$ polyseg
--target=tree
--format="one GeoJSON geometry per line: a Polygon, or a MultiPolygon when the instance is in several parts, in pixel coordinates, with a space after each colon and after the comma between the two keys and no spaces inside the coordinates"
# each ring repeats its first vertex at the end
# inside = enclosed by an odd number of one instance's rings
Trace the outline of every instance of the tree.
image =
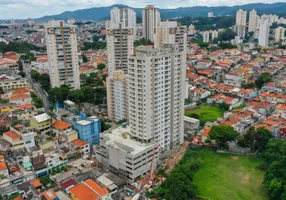
{"type": "Polygon", "coordinates": [[[220,41],[229,41],[235,38],[236,34],[236,33],[229,29],[224,30],[226,31],[219,32],[218,39],[220,41]]]}
{"type": "Polygon", "coordinates": [[[200,42],[197,44],[201,47],[199,48],[204,48],[204,49],[208,47],[209,45],[209,43],[205,42],[200,42]]]}
{"type": "Polygon", "coordinates": [[[34,101],[34,106],[37,108],[42,108],[44,105],[42,99],[38,98],[35,98],[34,101]]]}
{"type": "Polygon", "coordinates": [[[222,49],[230,49],[238,47],[237,46],[230,44],[232,43],[225,42],[221,42],[217,45],[222,49]]]}
{"type": "Polygon", "coordinates": [[[88,62],[88,58],[84,55],[86,54],[82,54],[83,63],[84,63],[88,62]]]}
{"type": "Polygon", "coordinates": [[[105,69],[106,67],[107,66],[103,63],[99,63],[97,66],[98,69],[101,70],[105,69]]]}
{"type": "Polygon", "coordinates": [[[35,70],[31,70],[31,77],[36,81],[38,81],[39,80],[40,74],[35,70]]]}
{"type": "Polygon", "coordinates": [[[84,92],[82,90],[78,89],[76,90],[72,90],[70,93],[70,99],[73,101],[77,103],[81,102],[84,98],[84,92]]]}
{"type": "Polygon", "coordinates": [[[244,84],[242,87],[245,89],[251,89],[256,87],[255,83],[251,82],[250,83],[244,84]]]}
{"type": "Polygon", "coordinates": [[[254,127],[250,127],[246,134],[244,136],[244,140],[246,144],[250,147],[253,152],[256,151],[260,151],[265,148],[266,145],[270,140],[273,137],[271,132],[263,127],[259,127],[256,131],[254,127]]]}
{"type": "Polygon", "coordinates": [[[111,125],[106,123],[104,119],[102,118],[100,118],[101,126],[101,132],[103,132],[109,129],[110,127],[111,129],[111,125]]]}
{"type": "Polygon", "coordinates": [[[230,107],[226,102],[222,102],[218,104],[219,108],[226,111],[229,110],[229,106],[230,107]]]}
{"type": "Polygon", "coordinates": [[[231,126],[221,125],[217,125],[219,126],[213,125],[215,126],[212,126],[210,131],[209,136],[211,140],[216,140],[217,145],[222,148],[228,148],[228,146],[227,142],[229,142],[233,141],[238,137],[239,133],[231,126]]]}
{"type": "Polygon", "coordinates": [[[195,113],[191,113],[190,116],[191,118],[200,119],[200,116],[199,115],[195,113]]]}
{"type": "Polygon", "coordinates": [[[142,38],[141,39],[134,41],[134,47],[140,46],[144,46],[153,45],[152,41],[148,39],[142,38]]]}
{"type": "Polygon", "coordinates": [[[0,94],[4,94],[4,91],[2,87],[0,87],[0,94]]]}
{"type": "Polygon", "coordinates": [[[273,80],[273,79],[272,75],[266,72],[262,73],[259,77],[255,82],[255,83],[258,88],[262,88],[263,85],[269,82],[272,82],[273,80]]]}

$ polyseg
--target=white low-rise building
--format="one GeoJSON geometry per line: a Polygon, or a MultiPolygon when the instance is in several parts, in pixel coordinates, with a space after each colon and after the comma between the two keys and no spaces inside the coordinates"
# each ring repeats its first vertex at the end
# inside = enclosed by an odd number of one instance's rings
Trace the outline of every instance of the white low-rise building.
{"type": "MultiPolygon", "coordinates": [[[[156,152],[157,144],[153,142],[148,143],[140,142],[135,140],[130,137],[130,127],[119,127],[117,128],[100,134],[100,145],[95,147],[96,159],[102,164],[109,169],[114,172],[122,175],[133,181],[143,176],[147,175],[150,169],[153,153],[156,152]]],[[[155,154],[153,162],[152,171],[156,170],[159,160],[159,151],[155,154]]]]}

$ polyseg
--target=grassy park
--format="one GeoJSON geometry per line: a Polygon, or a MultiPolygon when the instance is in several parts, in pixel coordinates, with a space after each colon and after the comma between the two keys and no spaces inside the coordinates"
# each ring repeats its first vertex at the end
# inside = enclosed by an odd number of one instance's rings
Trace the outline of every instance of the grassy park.
{"type": "Polygon", "coordinates": [[[262,162],[246,156],[239,156],[227,154],[219,154],[209,150],[197,150],[201,155],[203,162],[199,169],[195,174],[193,181],[198,188],[198,192],[199,196],[207,198],[213,200],[248,200],[252,199],[259,200],[265,200],[269,199],[267,193],[266,189],[263,184],[263,180],[264,172],[255,168],[262,162]]]}
{"type": "Polygon", "coordinates": [[[217,107],[213,106],[206,105],[202,105],[198,107],[193,109],[185,110],[185,116],[192,117],[192,114],[197,114],[199,117],[201,127],[202,126],[207,122],[212,122],[216,120],[217,118],[218,117],[223,115],[224,111],[217,107]]]}

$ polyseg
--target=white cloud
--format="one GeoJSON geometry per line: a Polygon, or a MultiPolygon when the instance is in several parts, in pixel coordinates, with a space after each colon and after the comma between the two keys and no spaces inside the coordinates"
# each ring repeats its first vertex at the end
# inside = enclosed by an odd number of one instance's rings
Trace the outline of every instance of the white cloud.
{"type": "Polygon", "coordinates": [[[21,18],[25,19],[30,17],[33,18],[42,17],[40,16],[58,14],[65,11],[72,10],[82,9],[86,8],[104,6],[109,6],[115,4],[124,4],[133,7],[143,7],[149,4],[153,4],[160,8],[171,8],[193,6],[226,6],[239,5],[251,3],[264,3],[285,2],[285,0],[182,0],[178,1],[174,0],[142,0],[138,1],[132,0],[0,0],[0,19],[21,18]]]}

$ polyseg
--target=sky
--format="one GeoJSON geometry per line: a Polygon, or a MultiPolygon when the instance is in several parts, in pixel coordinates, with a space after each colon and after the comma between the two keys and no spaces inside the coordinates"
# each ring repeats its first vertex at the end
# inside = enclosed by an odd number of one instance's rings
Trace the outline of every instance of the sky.
{"type": "Polygon", "coordinates": [[[124,4],[133,7],[143,7],[149,4],[152,4],[160,8],[172,8],[194,6],[229,6],[246,4],[255,3],[266,3],[285,2],[285,0],[182,0],[178,1],[174,0],[113,0],[0,0],[0,19],[19,19],[36,18],[41,17],[47,15],[52,15],[61,13],[65,11],[70,11],[87,8],[105,6],[109,6],[115,4],[124,4]]]}

